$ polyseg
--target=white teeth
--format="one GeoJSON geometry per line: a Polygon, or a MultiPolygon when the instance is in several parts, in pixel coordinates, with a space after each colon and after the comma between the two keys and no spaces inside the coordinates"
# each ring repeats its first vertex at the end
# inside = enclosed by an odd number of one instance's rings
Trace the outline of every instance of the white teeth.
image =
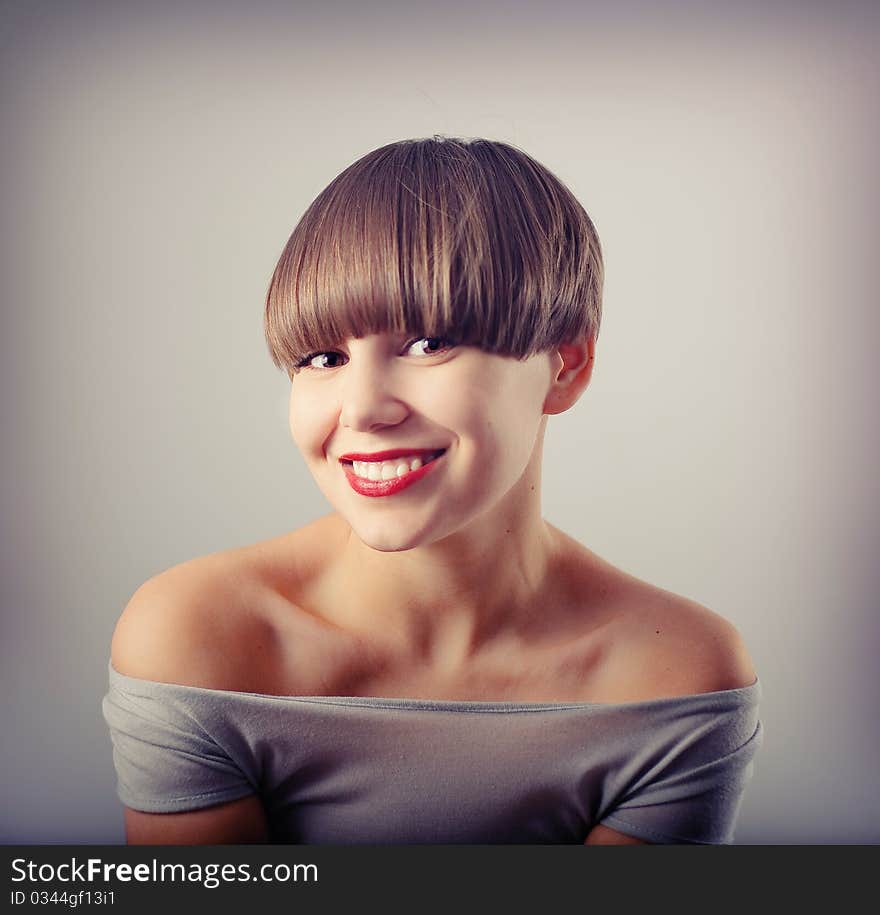
{"type": "Polygon", "coordinates": [[[414,457],[410,459],[400,458],[389,461],[373,462],[354,461],[352,467],[356,476],[374,481],[388,480],[403,476],[422,467],[425,462],[421,457],[414,457]]]}

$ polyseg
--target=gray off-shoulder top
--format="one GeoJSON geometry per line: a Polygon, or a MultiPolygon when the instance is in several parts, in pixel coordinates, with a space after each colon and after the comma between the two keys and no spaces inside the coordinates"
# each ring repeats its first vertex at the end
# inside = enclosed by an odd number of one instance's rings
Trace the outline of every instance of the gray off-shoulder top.
{"type": "Polygon", "coordinates": [[[275,696],[161,683],[121,675],[111,665],[102,711],[110,731],[120,801],[134,810],[158,813],[190,811],[257,794],[265,808],[273,842],[315,844],[532,844],[581,843],[596,823],[654,843],[731,844],[737,815],[764,733],[758,716],[761,682],[737,689],[627,703],[533,703],[403,699],[371,697],[275,696]]]}

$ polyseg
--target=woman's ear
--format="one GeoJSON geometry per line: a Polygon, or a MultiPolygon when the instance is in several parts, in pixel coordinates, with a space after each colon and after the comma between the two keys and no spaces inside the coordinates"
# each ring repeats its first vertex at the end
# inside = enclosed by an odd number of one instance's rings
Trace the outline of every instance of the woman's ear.
{"type": "Polygon", "coordinates": [[[551,354],[553,366],[553,375],[550,388],[544,402],[543,413],[551,415],[561,413],[573,406],[589,383],[594,363],[595,351],[595,337],[591,336],[582,340],[559,344],[555,352],[551,354]]]}

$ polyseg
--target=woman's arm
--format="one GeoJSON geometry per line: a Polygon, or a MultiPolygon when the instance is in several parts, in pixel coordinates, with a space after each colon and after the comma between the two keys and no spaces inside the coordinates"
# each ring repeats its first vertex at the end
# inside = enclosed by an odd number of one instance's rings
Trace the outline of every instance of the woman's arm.
{"type": "Polygon", "coordinates": [[[255,794],[234,801],[190,812],[157,814],[141,812],[124,807],[126,838],[128,845],[198,845],[221,844],[266,844],[270,842],[267,822],[262,804],[255,794]]]}
{"type": "Polygon", "coordinates": [[[652,844],[642,840],[622,833],[601,824],[597,824],[588,835],[584,843],[586,845],[620,845],[643,844],[652,844]]]}
{"type": "MultiPolygon", "coordinates": [[[[111,647],[112,666],[121,674],[156,681],[188,685],[194,682],[208,687],[227,685],[211,682],[216,668],[233,668],[236,652],[228,649],[229,641],[248,645],[248,635],[233,624],[236,619],[234,589],[218,586],[215,576],[202,571],[205,563],[193,562],[164,573],[142,585],[130,601],[116,626],[111,647]]],[[[189,845],[270,843],[266,813],[256,793],[238,799],[184,812],[150,813],[123,806],[127,844],[172,844],[189,845]]]]}
{"type": "MultiPolygon", "coordinates": [[[[741,636],[730,622],[700,605],[672,596],[676,603],[670,608],[655,632],[666,631],[665,643],[658,644],[649,638],[647,649],[629,651],[634,661],[648,678],[643,687],[646,699],[658,698],[664,695],[677,696],[695,695],[741,689],[755,684],[757,675],[741,636]]],[[[584,844],[651,844],[676,841],[659,839],[653,843],[633,837],[602,824],[597,824],[588,835],[584,844]]],[[[689,792],[683,789],[680,777],[674,792],[681,797],[676,801],[685,808],[690,801],[689,792]]],[[[704,778],[707,765],[706,759],[691,763],[691,767],[701,765],[704,778]]],[[[670,812],[675,812],[675,806],[666,798],[665,805],[670,812]]],[[[635,670],[629,670],[626,677],[632,681],[636,676],[635,670]]],[[[709,790],[704,786],[693,793],[709,790]]],[[[674,828],[670,828],[670,833],[679,832],[674,828]]]]}

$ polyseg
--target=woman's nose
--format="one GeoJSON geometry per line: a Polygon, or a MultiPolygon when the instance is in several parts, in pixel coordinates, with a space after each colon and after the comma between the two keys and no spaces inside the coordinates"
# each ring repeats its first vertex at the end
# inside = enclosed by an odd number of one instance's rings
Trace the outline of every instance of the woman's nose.
{"type": "Polygon", "coordinates": [[[378,427],[400,423],[408,415],[408,409],[394,388],[393,374],[381,360],[352,359],[345,368],[345,376],[341,389],[340,422],[343,426],[359,431],[369,431],[378,427]]]}

